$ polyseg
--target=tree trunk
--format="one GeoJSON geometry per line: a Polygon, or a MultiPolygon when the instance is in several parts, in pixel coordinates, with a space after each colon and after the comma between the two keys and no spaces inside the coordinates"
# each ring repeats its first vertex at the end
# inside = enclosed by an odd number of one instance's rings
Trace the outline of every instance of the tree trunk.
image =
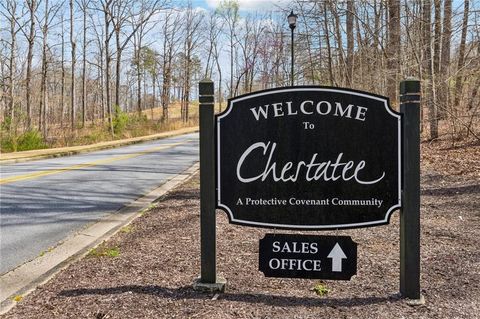
{"type": "Polygon", "coordinates": [[[103,122],[105,122],[106,116],[105,95],[104,77],[104,49],[100,44],[100,38],[99,41],[99,58],[97,74],[98,74],[98,78],[100,79],[98,89],[99,87],[100,92],[101,114],[102,123],[103,122]]]}
{"type": "Polygon", "coordinates": [[[76,43],[74,37],[74,30],[73,28],[74,24],[73,17],[74,9],[73,4],[73,0],[70,0],[70,31],[71,53],[71,129],[73,133],[75,130],[76,120],[75,115],[76,107],[75,102],[76,104],[75,87],[75,80],[76,58],[76,43]]]}
{"type": "Polygon", "coordinates": [[[400,39],[400,0],[389,0],[388,5],[388,35],[389,33],[387,51],[387,94],[392,105],[396,107],[397,105],[397,98],[399,65],[400,39]]]}
{"type": "Polygon", "coordinates": [[[382,14],[381,10],[382,8],[382,3],[380,0],[380,8],[377,12],[377,0],[374,0],[373,4],[374,8],[374,21],[373,40],[373,53],[375,61],[377,58],[377,53],[380,41],[379,40],[379,33],[380,33],[379,29],[380,21],[382,14]]]}
{"type": "Polygon", "coordinates": [[[463,72],[462,68],[464,67],[465,58],[466,38],[468,26],[469,1],[470,0],[465,0],[464,7],[464,11],[462,29],[461,40],[459,50],[459,54],[457,68],[457,72],[455,84],[455,98],[453,107],[454,109],[454,114],[457,115],[459,110],[461,109],[460,102],[462,94],[463,84],[463,72]]]}
{"type": "Polygon", "coordinates": [[[86,23],[87,11],[87,5],[84,1],[83,6],[83,28],[84,26],[83,35],[83,61],[82,70],[82,128],[84,128],[86,123],[86,105],[87,101],[86,80],[86,59],[87,39],[86,35],[87,27],[86,23]]]}
{"type": "Polygon", "coordinates": [[[230,84],[229,97],[231,98],[233,97],[233,93],[234,65],[234,42],[233,44],[234,34],[235,30],[233,29],[230,34],[230,84]]]}
{"type": "Polygon", "coordinates": [[[218,87],[218,98],[219,108],[219,112],[221,112],[222,106],[223,97],[222,94],[222,74],[220,65],[218,57],[218,55],[216,59],[217,70],[219,74],[218,87]]]}
{"type": "Polygon", "coordinates": [[[41,93],[39,113],[39,129],[42,133],[44,138],[47,138],[47,130],[46,115],[48,107],[47,77],[48,73],[48,65],[47,52],[48,40],[47,38],[48,34],[49,8],[49,1],[45,0],[45,11],[44,22],[42,28],[43,41],[42,46],[42,57],[41,88],[41,93]]]}
{"type": "Polygon", "coordinates": [[[155,119],[154,118],[154,109],[156,106],[156,82],[157,78],[156,67],[156,63],[155,66],[155,72],[156,73],[152,74],[152,94],[151,113],[151,120],[155,119]]]}
{"type": "MultiPolygon", "coordinates": [[[[113,124],[113,118],[111,100],[110,77],[110,65],[111,59],[109,47],[110,43],[110,35],[109,24],[110,24],[108,7],[104,7],[105,31],[105,86],[106,102],[106,106],[108,114],[108,118],[111,134],[113,138],[115,134],[113,124]]],[[[105,6],[109,5],[108,1],[105,6]]]]}
{"type": "Polygon", "coordinates": [[[62,14],[61,29],[61,83],[60,112],[60,118],[61,128],[63,129],[64,120],[65,100],[65,68],[65,46],[64,25],[64,18],[62,14]]]}
{"type": "Polygon", "coordinates": [[[14,95],[15,89],[15,77],[14,73],[16,68],[15,62],[16,44],[16,34],[15,30],[16,22],[16,17],[14,16],[16,13],[16,2],[6,4],[9,6],[13,6],[11,14],[10,25],[10,46],[9,69],[9,91],[8,95],[9,103],[9,108],[10,124],[9,128],[10,132],[14,131],[16,126],[15,123],[16,119],[15,118],[15,99],[14,95]]]}
{"type": "Polygon", "coordinates": [[[121,30],[116,29],[115,31],[116,39],[116,55],[115,86],[115,108],[120,108],[120,92],[121,88],[120,87],[121,69],[121,65],[122,49],[120,41],[120,34],[121,30]]]}
{"type": "Polygon", "coordinates": [[[328,21],[328,12],[327,1],[325,1],[323,10],[324,16],[324,28],[325,36],[327,47],[328,67],[329,73],[329,80],[330,84],[328,85],[332,86],[334,85],[334,81],[332,57],[331,47],[330,40],[328,21]]]}
{"type": "Polygon", "coordinates": [[[448,84],[448,80],[450,72],[449,68],[450,64],[451,36],[452,31],[451,28],[452,4],[452,0],[444,0],[444,8],[442,40],[441,57],[439,74],[440,82],[438,95],[439,99],[438,109],[437,110],[439,119],[446,119],[447,113],[449,107],[450,93],[449,95],[450,89],[448,84]]]}
{"type": "Polygon", "coordinates": [[[441,0],[434,0],[434,28],[433,51],[433,62],[432,85],[432,90],[433,100],[435,105],[437,122],[439,118],[438,116],[440,103],[438,94],[439,82],[440,57],[441,35],[441,0]]]}
{"type": "Polygon", "coordinates": [[[32,67],[33,54],[35,35],[35,13],[37,8],[37,4],[36,0],[26,1],[29,8],[29,19],[30,25],[29,34],[27,40],[28,44],[27,59],[27,68],[25,81],[26,99],[27,125],[27,130],[31,129],[32,118],[31,101],[31,89],[32,67]]]}
{"type": "Polygon", "coordinates": [[[164,24],[163,33],[164,40],[163,47],[163,72],[162,91],[161,95],[162,113],[162,121],[167,121],[169,117],[169,112],[170,94],[172,82],[172,67],[174,44],[175,33],[177,25],[175,25],[176,19],[173,24],[173,27],[171,31],[169,30],[170,26],[169,21],[172,13],[166,15],[164,24]]]}
{"type": "Polygon", "coordinates": [[[433,71],[435,79],[435,86],[438,82],[436,80],[440,67],[440,56],[441,34],[441,0],[434,0],[434,15],[435,13],[434,22],[434,41],[433,64],[433,71]]]}
{"type": "Polygon", "coordinates": [[[431,39],[431,0],[425,0],[423,4],[423,28],[424,52],[424,61],[423,59],[425,74],[424,82],[425,84],[425,90],[424,99],[423,99],[428,110],[429,123],[430,131],[430,139],[434,139],[438,137],[438,122],[434,100],[433,83],[433,67],[432,62],[431,39]]]}
{"type": "Polygon", "coordinates": [[[147,72],[145,67],[144,66],[142,74],[143,84],[143,97],[141,107],[142,109],[146,109],[147,105],[148,98],[147,95],[147,80],[146,82],[147,76],[147,72]]]}
{"type": "Polygon", "coordinates": [[[137,65],[137,111],[139,115],[141,114],[142,110],[142,94],[141,90],[142,80],[142,73],[141,66],[142,68],[141,53],[141,49],[142,45],[141,40],[142,42],[141,36],[138,40],[138,44],[135,49],[135,57],[137,65]]]}
{"type": "Polygon", "coordinates": [[[340,17],[336,7],[336,3],[330,3],[331,9],[334,16],[334,20],[335,24],[334,23],[335,35],[335,39],[337,43],[337,47],[339,58],[339,70],[341,85],[343,86],[345,82],[345,65],[346,67],[343,47],[343,43],[340,23],[341,25],[340,17]]]}
{"type": "Polygon", "coordinates": [[[353,28],[354,6],[353,0],[347,0],[346,24],[347,46],[346,69],[347,69],[346,76],[346,82],[348,87],[351,87],[353,83],[353,57],[354,43],[353,28]]]}

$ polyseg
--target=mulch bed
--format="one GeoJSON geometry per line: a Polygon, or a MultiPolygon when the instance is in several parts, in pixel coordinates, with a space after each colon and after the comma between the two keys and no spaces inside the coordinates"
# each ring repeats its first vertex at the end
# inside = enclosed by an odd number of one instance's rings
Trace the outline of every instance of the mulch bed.
{"type": "Polygon", "coordinates": [[[476,144],[451,149],[446,142],[422,143],[422,243],[421,250],[422,272],[421,283],[426,305],[412,307],[398,297],[399,269],[399,213],[392,214],[391,225],[364,229],[306,233],[348,235],[358,243],[358,273],[349,281],[322,281],[329,291],[325,296],[318,296],[312,289],[319,280],[265,278],[258,270],[258,242],[269,230],[230,225],[225,213],[219,211],[217,215],[217,261],[219,274],[228,280],[226,293],[217,295],[192,291],[192,283],[199,274],[199,186],[198,175],[160,201],[157,207],[136,220],[127,228],[120,232],[89,256],[73,264],[24,299],[4,317],[9,318],[480,318],[480,146],[476,144]],[[120,255],[113,257],[108,254],[111,248],[116,248],[120,255]]]}

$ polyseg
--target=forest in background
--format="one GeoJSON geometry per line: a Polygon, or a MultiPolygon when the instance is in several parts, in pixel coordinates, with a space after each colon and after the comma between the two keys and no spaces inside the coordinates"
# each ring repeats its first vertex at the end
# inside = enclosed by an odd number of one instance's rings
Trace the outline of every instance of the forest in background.
{"type": "Polygon", "coordinates": [[[147,0],[5,0],[0,2],[0,106],[2,151],[21,150],[58,145],[68,145],[125,136],[125,130],[134,135],[198,123],[196,107],[198,81],[207,77],[215,81],[218,109],[223,109],[227,98],[258,90],[291,85],[290,62],[291,36],[286,17],[292,9],[298,16],[294,42],[295,60],[294,80],[296,85],[324,85],[360,89],[389,97],[392,105],[398,109],[398,82],[408,77],[419,78],[422,84],[422,126],[425,136],[432,140],[446,134],[453,142],[467,138],[480,140],[479,106],[480,101],[480,8],[478,1],[426,0],[295,0],[287,7],[274,6],[270,12],[243,12],[236,1],[225,0],[215,9],[208,10],[197,6],[195,1],[147,0]]]}

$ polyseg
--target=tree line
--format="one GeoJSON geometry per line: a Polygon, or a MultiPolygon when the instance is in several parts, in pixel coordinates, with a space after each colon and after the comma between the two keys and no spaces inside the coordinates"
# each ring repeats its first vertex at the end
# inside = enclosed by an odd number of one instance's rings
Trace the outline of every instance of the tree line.
{"type": "Polygon", "coordinates": [[[296,85],[324,85],[354,88],[388,96],[394,106],[398,107],[398,82],[407,77],[418,77],[422,83],[422,116],[430,138],[435,139],[439,134],[438,122],[448,123],[452,137],[468,135],[478,138],[478,126],[480,74],[480,49],[479,4],[468,0],[460,2],[449,0],[296,0],[288,7],[273,7],[270,12],[244,13],[235,0],[223,0],[217,9],[208,10],[195,7],[190,1],[150,0],[5,0],[0,3],[0,105],[3,134],[17,135],[36,129],[47,139],[55,127],[75,133],[90,124],[104,123],[113,136],[115,116],[122,112],[143,112],[160,108],[161,116],[158,121],[169,121],[172,102],[178,103],[182,122],[189,122],[192,100],[196,100],[198,80],[209,77],[216,82],[216,94],[220,109],[225,106],[224,99],[257,90],[290,85],[290,30],[285,18],[292,9],[298,16],[294,45],[295,61],[293,77],[296,85]]]}
{"type": "Polygon", "coordinates": [[[478,91],[480,87],[480,19],[479,4],[472,1],[451,2],[453,0],[387,0],[304,1],[298,0],[296,9],[299,13],[301,33],[301,40],[298,45],[305,54],[297,54],[297,59],[304,59],[300,62],[301,68],[298,72],[304,83],[323,84],[356,88],[388,96],[392,105],[398,108],[399,101],[398,92],[399,81],[411,77],[419,79],[422,85],[422,128],[425,121],[430,139],[436,139],[439,135],[438,122],[445,119],[454,138],[469,135],[479,139],[478,129],[479,105],[478,91]]]}

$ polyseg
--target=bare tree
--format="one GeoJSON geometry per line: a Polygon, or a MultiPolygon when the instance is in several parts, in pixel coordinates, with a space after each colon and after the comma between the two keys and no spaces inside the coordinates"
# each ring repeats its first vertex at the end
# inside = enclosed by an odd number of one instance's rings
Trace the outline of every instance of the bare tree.
{"type": "Polygon", "coordinates": [[[26,3],[28,8],[29,14],[29,29],[28,36],[26,36],[28,42],[27,63],[27,68],[25,80],[26,105],[27,117],[27,129],[31,128],[32,117],[31,98],[32,65],[33,57],[34,42],[36,33],[35,26],[36,21],[35,16],[38,6],[37,0],[27,0],[26,3]]]}
{"type": "Polygon", "coordinates": [[[44,9],[43,16],[41,19],[37,17],[37,21],[41,24],[42,40],[41,74],[40,89],[39,121],[39,129],[45,138],[47,138],[47,111],[49,107],[49,94],[47,85],[49,66],[49,56],[48,56],[50,48],[48,42],[48,36],[50,29],[50,27],[54,19],[60,8],[58,4],[54,5],[50,5],[48,0],[44,0],[44,9]]]}
{"type": "Polygon", "coordinates": [[[80,6],[83,14],[83,28],[82,51],[82,128],[84,128],[86,123],[86,113],[87,95],[87,91],[86,87],[87,83],[86,71],[87,55],[87,32],[88,28],[87,23],[88,9],[90,5],[91,0],[81,0],[78,2],[77,0],[77,5],[80,6]]]}
{"type": "Polygon", "coordinates": [[[235,38],[235,34],[237,26],[239,19],[239,9],[238,2],[231,0],[223,0],[217,10],[220,15],[224,20],[227,26],[228,30],[228,37],[230,44],[229,48],[230,58],[230,76],[229,93],[229,97],[233,97],[234,79],[234,67],[236,43],[235,38]]]}
{"type": "Polygon", "coordinates": [[[14,93],[16,84],[15,79],[16,64],[17,42],[17,35],[22,28],[17,25],[18,10],[16,0],[9,0],[5,3],[1,4],[2,8],[6,11],[1,11],[2,14],[6,19],[9,25],[9,29],[8,29],[10,38],[8,44],[9,48],[8,67],[8,109],[9,123],[8,128],[15,136],[16,132],[16,126],[15,97],[14,93]]]}
{"type": "Polygon", "coordinates": [[[103,13],[104,19],[104,39],[105,61],[105,92],[106,106],[108,115],[108,119],[110,130],[112,137],[115,135],[113,124],[113,115],[111,101],[111,90],[110,86],[111,82],[110,75],[110,65],[111,61],[110,44],[111,37],[113,36],[113,30],[110,30],[110,26],[112,22],[112,15],[111,13],[113,0],[101,0],[101,9],[103,13]]]}
{"type": "MultiPolygon", "coordinates": [[[[114,109],[142,111],[149,106],[152,112],[160,95],[163,122],[178,115],[168,110],[178,107],[183,121],[188,122],[192,115],[190,102],[196,95],[196,81],[201,75],[215,80],[220,111],[223,97],[242,93],[286,85],[290,76],[289,31],[285,21],[285,11],[273,11],[263,16],[256,14],[240,15],[237,0],[225,0],[200,23],[200,13],[189,1],[177,2],[169,10],[161,11],[169,0],[70,0],[65,2],[48,0],[2,0],[0,5],[0,110],[5,128],[26,131],[37,126],[48,140],[62,136],[57,127],[83,135],[89,130],[75,131],[77,124],[85,128],[89,120],[106,119],[113,137],[117,117],[114,109]],[[225,54],[228,61],[222,63],[225,54]]],[[[398,82],[400,74],[419,77],[422,81],[424,121],[430,128],[430,139],[438,135],[437,119],[450,117],[454,137],[477,136],[478,125],[480,45],[479,13],[476,3],[467,1],[458,6],[451,0],[375,0],[367,1],[295,0],[291,4],[300,17],[296,32],[296,78],[299,83],[308,83],[347,86],[389,96],[394,105],[397,98],[398,82]]]]}
{"type": "Polygon", "coordinates": [[[115,36],[116,50],[116,64],[115,87],[115,104],[118,108],[120,105],[120,87],[121,69],[122,53],[134,35],[142,25],[146,24],[153,15],[158,12],[163,4],[160,0],[158,0],[147,2],[142,2],[140,6],[134,1],[130,0],[116,0],[113,4],[113,10],[109,12],[111,16],[111,20],[115,36]],[[134,21],[133,26],[130,30],[126,31],[126,25],[132,20],[134,21]]]}
{"type": "Polygon", "coordinates": [[[162,121],[168,120],[169,116],[169,108],[172,80],[172,71],[173,59],[180,46],[176,46],[178,27],[181,22],[181,16],[170,9],[165,15],[164,23],[162,29],[164,41],[163,44],[163,68],[161,101],[162,109],[162,121]]]}
{"type": "Polygon", "coordinates": [[[220,40],[220,35],[225,23],[223,19],[220,18],[218,12],[213,11],[209,13],[208,20],[208,27],[204,29],[206,30],[205,38],[208,42],[207,55],[207,60],[205,66],[205,70],[202,78],[208,78],[213,80],[213,70],[215,67],[217,74],[218,78],[217,91],[217,103],[219,103],[219,111],[221,111],[222,99],[222,69],[220,65],[220,52],[219,48],[220,40]]]}
{"type": "Polygon", "coordinates": [[[265,26],[262,19],[260,19],[256,16],[246,16],[243,35],[243,39],[237,39],[237,43],[238,43],[242,53],[243,63],[240,74],[237,78],[236,90],[243,76],[243,93],[251,92],[253,89],[254,80],[257,69],[257,65],[260,46],[261,36],[265,30],[265,26]]]}
{"type": "Polygon", "coordinates": [[[96,16],[91,13],[90,12],[89,16],[94,34],[95,35],[94,39],[96,46],[97,52],[96,59],[96,63],[91,62],[96,68],[97,80],[96,78],[97,89],[96,100],[100,102],[100,107],[99,115],[103,122],[105,121],[107,113],[105,99],[106,101],[104,71],[105,70],[104,65],[105,60],[104,58],[105,46],[105,42],[106,38],[104,35],[104,29],[100,26],[100,22],[96,20],[96,16]]]}
{"type": "MultiPolygon", "coordinates": [[[[142,69],[142,54],[144,46],[144,39],[151,30],[158,24],[159,20],[155,21],[152,23],[147,23],[146,15],[150,14],[149,10],[145,10],[141,9],[139,15],[137,19],[132,19],[132,29],[135,29],[138,21],[145,21],[144,23],[140,23],[138,27],[136,32],[133,33],[134,51],[135,62],[137,70],[137,112],[140,114],[142,110],[142,94],[141,90],[142,76],[142,71],[146,71],[145,65],[142,69]]],[[[142,8],[148,8],[147,2],[146,0],[142,0],[141,5],[142,8]]],[[[155,82],[155,79],[152,81],[155,82]]]]}
{"type": "Polygon", "coordinates": [[[183,20],[185,24],[184,58],[183,86],[182,88],[181,113],[183,122],[188,122],[189,116],[189,108],[190,94],[192,70],[194,59],[193,60],[194,51],[200,38],[199,36],[198,29],[203,18],[203,15],[193,10],[191,4],[187,9],[183,20]]]}

